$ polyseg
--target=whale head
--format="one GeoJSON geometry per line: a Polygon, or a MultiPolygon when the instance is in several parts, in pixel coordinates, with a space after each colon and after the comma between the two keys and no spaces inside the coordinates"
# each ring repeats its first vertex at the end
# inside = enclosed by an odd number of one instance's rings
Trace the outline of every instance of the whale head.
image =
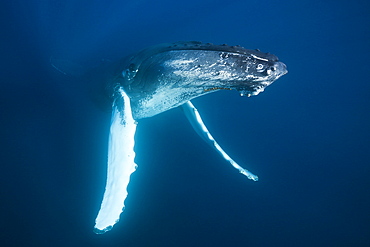
{"type": "Polygon", "coordinates": [[[120,63],[118,67],[119,73],[115,80],[114,85],[123,87],[131,101],[134,119],[150,117],[183,104],[191,99],[220,90],[236,90],[243,96],[256,96],[272,83],[287,72],[286,66],[274,55],[256,50],[250,50],[239,46],[217,45],[194,42],[179,42],[168,44],[163,44],[151,47],[142,51],[120,63]]]}

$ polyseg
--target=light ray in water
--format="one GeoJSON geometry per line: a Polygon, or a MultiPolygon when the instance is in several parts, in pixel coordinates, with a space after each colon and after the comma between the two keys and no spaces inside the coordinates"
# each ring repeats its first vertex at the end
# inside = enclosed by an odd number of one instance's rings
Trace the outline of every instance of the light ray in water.
{"type": "Polygon", "coordinates": [[[119,217],[123,210],[124,206],[124,201],[128,195],[127,188],[131,174],[135,171],[137,166],[134,161],[135,156],[134,147],[134,137],[136,129],[136,121],[133,119],[131,110],[130,99],[122,89],[118,90],[122,97],[117,98],[113,104],[112,120],[111,123],[109,140],[108,155],[108,166],[106,187],[100,210],[96,219],[96,223],[94,229],[95,233],[102,234],[111,229],[115,223],[119,222],[119,217]]]}

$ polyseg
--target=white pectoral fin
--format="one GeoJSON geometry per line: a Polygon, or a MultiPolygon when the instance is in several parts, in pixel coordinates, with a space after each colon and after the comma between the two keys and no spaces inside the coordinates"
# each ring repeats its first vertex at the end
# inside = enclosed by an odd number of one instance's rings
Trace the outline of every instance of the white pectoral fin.
{"type": "Polygon", "coordinates": [[[187,118],[198,135],[205,141],[210,145],[227,161],[235,168],[241,173],[246,176],[250,179],[254,181],[258,181],[258,176],[254,175],[254,174],[238,165],[221,147],[212,136],[203,122],[200,115],[198,111],[193,104],[189,101],[182,105],[181,106],[187,118]]]}
{"type": "Polygon", "coordinates": [[[113,104],[113,110],[110,130],[108,152],[108,166],[106,187],[100,210],[97,216],[94,231],[98,234],[104,233],[112,228],[114,224],[118,222],[124,207],[124,202],[128,194],[127,189],[131,174],[135,171],[137,166],[134,161],[135,156],[134,147],[134,137],[136,129],[136,123],[132,116],[130,103],[130,99],[122,89],[119,90],[122,97],[117,99],[113,104]]]}

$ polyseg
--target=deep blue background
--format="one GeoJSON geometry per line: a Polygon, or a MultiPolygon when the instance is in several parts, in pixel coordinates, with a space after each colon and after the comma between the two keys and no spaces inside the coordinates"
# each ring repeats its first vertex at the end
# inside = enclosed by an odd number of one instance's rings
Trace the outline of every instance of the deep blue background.
{"type": "Polygon", "coordinates": [[[147,1],[35,1],[12,0],[0,3],[1,26],[0,103],[1,170],[0,175],[0,246],[256,246],[370,246],[370,82],[369,78],[370,36],[369,1],[302,0],[280,1],[207,1],[147,1]],[[242,46],[276,54],[288,67],[289,73],[277,81],[258,97],[242,98],[235,92],[220,92],[194,100],[213,134],[231,155],[261,178],[255,183],[238,174],[195,134],[180,111],[175,109],[139,123],[136,140],[138,170],[132,175],[126,207],[120,222],[106,235],[95,235],[92,230],[105,186],[107,143],[110,113],[93,100],[85,82],[56,73],[49,65],[50,56],[64,58],[84,64],[97,65],[102,58],[114,60],[151,45],[181,40],[193,40],[242,46]]]}

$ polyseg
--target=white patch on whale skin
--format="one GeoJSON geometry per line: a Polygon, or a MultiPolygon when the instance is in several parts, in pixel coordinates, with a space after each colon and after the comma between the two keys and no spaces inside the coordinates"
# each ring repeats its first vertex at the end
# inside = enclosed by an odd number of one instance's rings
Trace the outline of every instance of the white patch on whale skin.
{"type": "Polygon", "coordinates": [[[94,230],[98,235],[110,230],[114,224],[119,221],[119,217],[123,210],[124,206],[124,201],[128,195],[127,188],[131,174],[135,171],[137,166],[134,161],[135,156],[134,147],[134,137],[136,130],[136,121],[133,119],[131,110],[130,99],[122,89],[118,89],[123,99],[123,111],[120,112],[116,102],[113,103],[112,120],[110,130],[108,152],[108,166],[106,187],[101,207],[95,222],[96,222],[94,230]]]}

